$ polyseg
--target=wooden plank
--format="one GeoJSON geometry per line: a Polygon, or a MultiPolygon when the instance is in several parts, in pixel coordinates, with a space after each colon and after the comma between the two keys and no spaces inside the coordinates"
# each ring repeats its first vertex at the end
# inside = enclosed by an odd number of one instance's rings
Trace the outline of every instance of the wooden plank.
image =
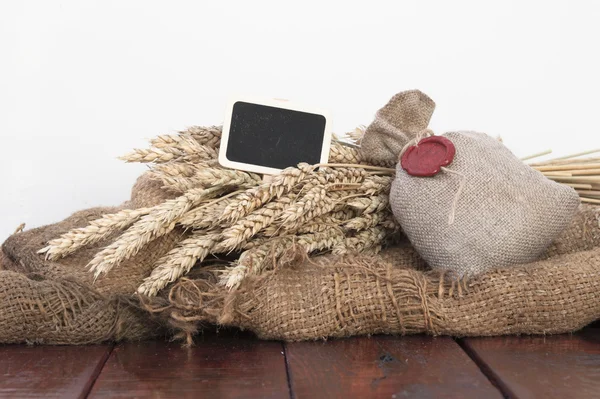
{"type": "Polygon", "coordinates": [[[489,375],[509,397],[522,398],[583,398],[600,397],[600,329],[591,328],[572,335],[505,337],[483,338],[470,338],[462,340],[464,347],[478,362],[489,375]]]}
{"type": "Polygon", "coordinates": [[[112,345],[98,345],[77,347],[71,346],[36,346],[14,345],[0,345],[0,398],[82,398],[86,396],[110,353],[112,345]]]}
{"type": "Polygon", "coordinates": [[[374,336],[342,339],[325,342],[306,342],[286,344],[286,351],[291,387],[295,398],[329,397],[444,398],[458,397],[463,398],[501,398],[499,391],[493,386],[455,341],[447,337],[408,336],[404,337],[374,336]]]}
{"type": "Polygon", "coordinates": [[[225,333],[197,338],[195,347],[185,348],[179,343],[151,342],[119,344],[115,348],[91,391],[90,398],[186,398],[215,398],[242,397],[246,398],[289,397],[289,392],[283,347],[280,342],[261,341],[247,334],[233,334],[225,333]]]}

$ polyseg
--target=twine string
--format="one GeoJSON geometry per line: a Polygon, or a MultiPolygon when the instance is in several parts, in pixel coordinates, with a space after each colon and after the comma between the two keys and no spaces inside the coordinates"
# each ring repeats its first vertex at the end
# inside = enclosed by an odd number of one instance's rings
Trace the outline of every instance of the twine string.
{"type": "Polygon", "coordinates": [[[409,140],[402,149],[399,155],[399,159],[401,159],[403,155],[409,147],[413,146],[417,146],[418,147],[419,142],[423,139],[434,135],[434,132],[430,129],[426,128],[418,132],[413,139],[409,140]]]}
{"type": "Polygon", "coordinates": [[[460,172],[454,171],[445,167],[442,167],[441,170],[445,172],[451,174],[458,176],[460,180],[459,186],[452,203],[450,211],[449,216],[448,224],[451,225],[455,222],[455,215],[458,202],[466,183],[466,176],[460,172]]]}
{"type": "MultiPolygon", "coordinates": [[[[445,167],[441,167],[441,170],[447,173],[452,174],[460,178],[459,186],[452,203],[449,215],[448,224],[451,225],[455,222],[455,215],[458,201],[466,184],[466,176],[460,172],[454,171],[445,167]]],[[[425,128],[418,132],[413,139],[409,140],[402,149],[399,155],[399,159],[401,159],[403,155],[409,147],[414,146],[418,146],[419,142],[424,138],[434,136],[434,132],[430,128],[425,128]]]]}

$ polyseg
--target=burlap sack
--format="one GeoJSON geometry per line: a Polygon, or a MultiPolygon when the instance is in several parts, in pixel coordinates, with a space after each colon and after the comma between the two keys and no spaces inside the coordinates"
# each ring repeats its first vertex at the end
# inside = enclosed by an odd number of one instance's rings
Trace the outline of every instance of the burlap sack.
{"type": "Polygon", "coordinates": [[[398,155],[406,143],[419,132],[427,127],[435,107],[433,100],[417,89],[396,94],[387,104],[377,112],[375,119],[367,128],[361,142],[361,158],[376,165],[393,165],[397,163],[398,155]]]}
{"type": "Polygon", "coordinates": [[[499,141],[484,134],[471,132],[453,132],[442,135],[452,141],[456,149],[456,156],[449,167],[454,173],[443,171],[432,177],[413,177],[398,164],[390,195],[390,203],[395,216],[411,242],[432,268],[450,270],[462,275],[472,275],[481,273],[493,267],[506,266],[530,262],[536,259],[571,221],[580,202],[574,189],[550,180],[518,159],[499,141]],[[449,222],[451,213],[454,220],[449,222]]]}
{"type": "Polygon", "coordinates": [[[568,226],[579,204],[579,198],[574,189],[552,181],[519,160],[499,141],[482,133],[468,132],[453,132],[442,135],[453,143],[456,150],[453,162],[434,176],[420,177],[409,175],[398,161],[402,150],[408,145],[418,145],[418,129],[424,130],[433,110],[433,102],[421,93],[412,91],[398,94],[378,112],[374,121],[366,130],[361,151],[363,156],[385,157],[397,161],[396,174],[390,194],[390,203],[395,216],[409,240],[432,268],[452,271],[459,275],[476,275],[494,267],[508,266],[530,262],[538,258],[558,234],[568,226]]]}
{"type": "Polygon", "coordinates": [[[146,306],[168,319],[190,337],[202,322],[218,323],[251,330],[261,338],[294,341],[383,333],[388,334],[404,334],[425,333],[435,335],[470,336],[487,336],[507,334],[555,334],[575,331],[600,318],[600,208],[584,208],[574,223],[551,247],[552,257],[531,263],[510,268],[496,268],[471,279],[456,279],[451,273],[427,270],[424,262],[411,247],[388,248],[380,256],[370,257],[357,255],[344,258],[325,256],[278,269],[264,276],[247,279],[237,291],[230,292],[216,285],[217,276],[192,277],[178,282],[160,298],[146,299],[146,306]],[[593,249],[575,252],[587,248],[593,249]]]}
{"type": "Polygon", "coordinates": [[[150,338],[164,333],[164,329],[139,309],[139,304],[132,295],[144,278],[148,276],[155,261],[175,246],[183,232],[178,230],[155,241],[149,250],[139,253],[94,282],[92,274],[87,270],[86,265],[95,253],[114,238],[86,247],[59,261],[49,261],[36,252],[50,240],[73,228],[82,227],[106,213],[112,213],[124,208],[136,208],[156,205],[171,196],[160,189],[160,184],[143,175],[135,184],[130,201],[117,208],[94,208],[78,212],[61,222],[12,235],[2,246],[2,265],[0,273],[0,343],[27,342],[40,342],[58,344],[77,344],[126,339],[135,340],[150,338]]]}

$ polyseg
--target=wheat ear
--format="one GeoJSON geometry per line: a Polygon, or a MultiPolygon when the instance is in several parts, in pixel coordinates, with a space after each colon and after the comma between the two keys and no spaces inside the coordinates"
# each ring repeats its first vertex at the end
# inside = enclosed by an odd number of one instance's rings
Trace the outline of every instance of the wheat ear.
{"type": "Polygon", "coordinates": [[[223,221],[234,223],[258,208],[277,197],[281,197],[284,193],[288,192],[314,170],[313,166],[303,163],[297,167],[286,168],[279,174],[274,176],[272,181],[250,189],[240,195],[231,202],[225,209],[220,218],[223,221]]]}
{"type": "Polygon", "coordinates": [[[160,135],[154,138],[150,141],[151,145],[156,148],[163,149],[169,147],[176,148],[181,145],[182,140],[186,140],[188,137],[194,139],[198,144],[217,149],[219,147],[221,135],[221,129],[216,127],[203,128],[203,127],[194,126],[180,132],[176,135],[160,135]]]}
{"type": "Polygon", "coordinates": [[[164,145],[160,148],[140,149],[136,149],[132,152],[119,158],[127,162],[155,163],[178,162],[195,162],[208,161],[217,159],[217,149],[200,144],[191,136],[186,134],[179,137],[178,141],[169,145],[164,145]]]}
{"type": "Polygon", "coordinates": [[[124,234],[106,248],[95,255],[88,265],[89,269],[94,272],[95,279],[101,274],[109,271],[115,266],[134,255],[149,242],[172,231],[175,227],[177,221],[189,210],[209,198],[224,190],[221,186],[205,189],[194,189],[187,192],[183,195],[174,199],[170,199],[152,208],[151,212],[132,225],[124,234]]]}
{"type": "Polygon", "coordinates": [[[222,126],[211,126],[207,127],[193,126],[180,133],[181,134],[189,134],[200,144],[215,148],[219,148],[222,132],[222,126]]]}
{"type": "Polygon", "coordinates": [[[361,158],[357,148],[355,148],[337,141],[333,141],[330,148],[329,159],[328,157],[330,163],[357,164],[361,164],[361,158]]]}
{"type": "Polygon", "coordinates": [[[380,226],[375,226],[359,232],[354,236],[345,238],[344,240],[340,242],[334,247],[332,252],[337,255],[345,254],[351,252],[363,252],[368,249],[374,249],[377,253],[381,248],[381,243],[385,240],[388,235],[388,231],[384,228],[380,226]]]}
{"type": "Polygon", "coordinates": [[[211,252],[216,242],[218,242],[220,234],[216,233],[208,234],[205,232],[198,232],[179,243],[177,247],[173,249],[156,262],[157,267],[154,268],[149,277],[145,278],[143,282],[138,289],[138,293],[149,296],[154,296],[163,288],[180,277],[186,274],[196,263],[204,260],[211,252]]]}
{"type": "Polygon", "coordinates": [[[386,176],[372,175],[364,179],[362,184],[357,191],[364,193],[371,196],[378,195],[384,193],[389,194],[393,177],[391,176],[386,176]]]}
{"type": "MultiPolygon", "coordinates": [[[[214,200],[216,201],[201,207],[194,208],[187,212],[179,221],[180,224],[188,228],[199,229],[204,229],[216,227],[218,224],[218,217],[222,214],[224,209],[232,200],[230,197],[225,196],[214,200]]],[[[230,193],[235,195],[236,193],[230,193]]]]}
{"type": "MultiPolygon", "coordinates": [[[[152,172],[153,176],[161,180],[166,188],[180,192],[184,192],[194,188],[207,188],[213,186],[235,186],[241,188],[248,188],[258,186],[261,182],[261,177],[257,174],[211,166],[199,164],[195,169],[191,176],[178,176],[168,175],[171,171],[166,168],[167,173],[161,173],[158,169],[152,172]]],[[[186,172],[190,173],[192,168],[187,168],[186,172]]]]}
{"type": "Polygon", "coordinates": [[[141,208],[133,210],[126,209],[113,214],[105,214],[101,218],[91,221],[88,226],[71,230],[57,238],[49,241],[47,246],[38,251],[38,253],[46,253],[46,259],[55,260],[66,256],[87,245],[98,242],[106,238],[115,232],[123,230],[132,224],[142,216],[150,212],[150,208],[141,208]]]}
{"type": "Polygon", "coordinates": [[[263,271],[270,260],[274,261],[287,251],[292,249],[296,244],[308,253],[329,249],[344,241],[344,235],[341,229],[334,227],[322,232],[307,234],[296,236],[285,236],[274,239],[258,247],[253,248],[241,254],[235,266],[229,269],[222,275],[220,280],[222,284],[229,288],[236,288],[247,275],[258,275],[263,271]]]}
{"type": "Polygon", "coordinates": [[[339,191],[328,191],[327,194],[315,207],[311,208],[305,213],[294,219],[292,218],[286,220],[285,223],[278,223],[278,226],[287,234],[288,234],[299,229],[306,224],[318,217],[326,214],[330,212],[342,211],[346,207],[345,202],[347,197],[354,195],[353,192],[346,190],[339,191]]]}
{"type": "Polygon", "coordinates": [[[357,128],[350,132],[346,133],[346,137],[347,136],[356,144],[360,144],[361,141],[364,136],[364,135],[366,128],[365,126],[358,126],[357,128]]]}
{"type": "Polygon", "coordinates": [[[152,149],[135,149],[131,152],[118,158],[129,163],[165,163],[170,161],[177,157],[174,154],[165,152],[161,150],[150,148],[152,149]]]}
{"type": "Polygon", "coordinates": [[[218,161],[215,160],[211,161],[206,161],[198,163],[180,162],[171,162],[163,164],[152,165],[151,172],[157,176],[174,177],[191,177],[195,175],[200,168],[213,167],[218,167],[218,161]]]}
{"type": "Polygon", "coordinates": [[[384,212],[380,212],[364,214],[360,216],[350,219],[342,224],[347,229],[357,231],[359,231],[374,227],[382,223],[388,219],[393,217],[390,212],[384,212]]]}
{"type": "Polygon", "coordinates": [[[213,147],[201,144],[197,141],[196,141],[192,135],[186,133],[182,133],[177,136],[166,136],[172,139],[167,142],[164,142],[159,139],[153,140],[153,144],[158,145],[158,148],[164,152],[173,154],[180,158],[187,156],[193,160],[208,160],[217,159],[217,150],[213,147]]]}
{"type": "Polygon", "coordinates": [[[350,199],[347,204],[350,207],[359,211],[363,214],[367,214],[377,212],[381,212],[389,206],[389,195],[383,194],[375,196],[363,197],[350,199]]]}
{"type": "Polygon", "coordinates": [[[327,195],[327,191],[325,187],[317,186],[308,191],[305,195],[287,208],[283,212],[278,218],[279,223],[284,226],[293,223],[308,212],[318,207],[324,202],[327,195]]]}
{"type": "MultiPolygon", "coordinates": [[[[321,232],[326,230],[329,228],[342,225],[346,221],[351,219],[356,216],[354,211],[347,209],[341,211],[331,212],[313,219],[308,223],[298,228],[298,229],[292,232],[295,234],[303,234],[321,232]]],[[[265,231],[264,234],[267,235],[270,231],[265,231]]]]}
{"type": "Polygon", "coordinates": [[[272,224],[277,216],[281,214],[294,200],[296,196],[290,193],[266,204],[262,207],[257,209],[245,217],[239,220],[231,226],[222,231],[223,241],[218,245],[223,252],[227,252],[238,248],[263,229],[272,224]]]}

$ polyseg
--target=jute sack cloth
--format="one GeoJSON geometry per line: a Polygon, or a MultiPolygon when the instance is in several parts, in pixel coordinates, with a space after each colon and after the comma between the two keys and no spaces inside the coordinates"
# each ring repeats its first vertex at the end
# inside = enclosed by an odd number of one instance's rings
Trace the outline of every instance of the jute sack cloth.
{"type": "Polygon", "coordinates": [[[377,165],[396,165],[400,153],[404,145],[421,131],[427,127],[435,108],[435,102],[429,97],[418,90],[411,90],[396,94],[387,104],[377,112],[374,120],[367,128],[361,142],[361,155],[363,159],[377,165]]]}
{"type": "Polygon", "coordinates": [[[541,260],[508,268],[495,268],[473,278],[457,278],[446,271],[431,271],[411,246],[389,248],[376,256],[323,257],[299,260],[279,267],[266,275],[246,279],[238,290],[230,292],[216,285],[217,276],[205,270],[197,270],[202,276],[190,276],[173,285],[158,298],[143,300],[148,309],[170,321],[171,325],[188,335],[188,339],[207,322],[251,330],[260,338],[294,341],[373,334],[404,334],[425,333],[433,335],[472,336],[488,336],[508,334],[555,334],[575,331],[600,318],[600,208],[582,207],[572,224],[548,249],[541,260]]]}
{"type": "Polygon", "coordinates": [[[116,208],[94,208],[78,212],[59,223],[34,229],[13,235],[3,244],[0,259],[0,343],[17,343],[21,342],[55,344],[75,344],[94,343],[110,340],[141,340],[165,334],[165,330],[144,311],[140,309],[138,299],[132,295],[144,277],[148,276],[155,261],[175,246],[182,231],[175,231],[152,244],[152,250],[138,254],[95,282],[86,265],[99,248],[107,245],[113,237],[85,248],[59,261],[47,261],[37,251],[49,241],[74,228],[86,226],[91,220],[97,219],[106,213],[113,213],[121,209],[154,206],[170,196],[160,188],[159,183],[150,180],[147,175],[143,175],[133,187],[131,200],[116,208]]]}
{"type": "Polygon", "coordinates": [[[399,161],[402,149],[409,145],[417,145],[421,136],[417,129],[425,129],[433,108],[431,99],[419,92],[411,91],[397,94],[378,112],[374,121],[367,129],[363,141],[370,144],[360,150],[364,157],[372,153],[380,157],[387,156],[398,165],[390,194],[390,204],[395,217],[415,248],[432,268],[452,271],[457,275],[475,275],[495,267],[515,265],[534,261],[569,224],[576,212],[580,202],[574,189],[550,180],[517,158],[499,141],[485,134],[465,131],[447,133],[441,136],[451,140],[456,150],[452,163],[432,177],[412,176],[405,171],[399,161]]]}

